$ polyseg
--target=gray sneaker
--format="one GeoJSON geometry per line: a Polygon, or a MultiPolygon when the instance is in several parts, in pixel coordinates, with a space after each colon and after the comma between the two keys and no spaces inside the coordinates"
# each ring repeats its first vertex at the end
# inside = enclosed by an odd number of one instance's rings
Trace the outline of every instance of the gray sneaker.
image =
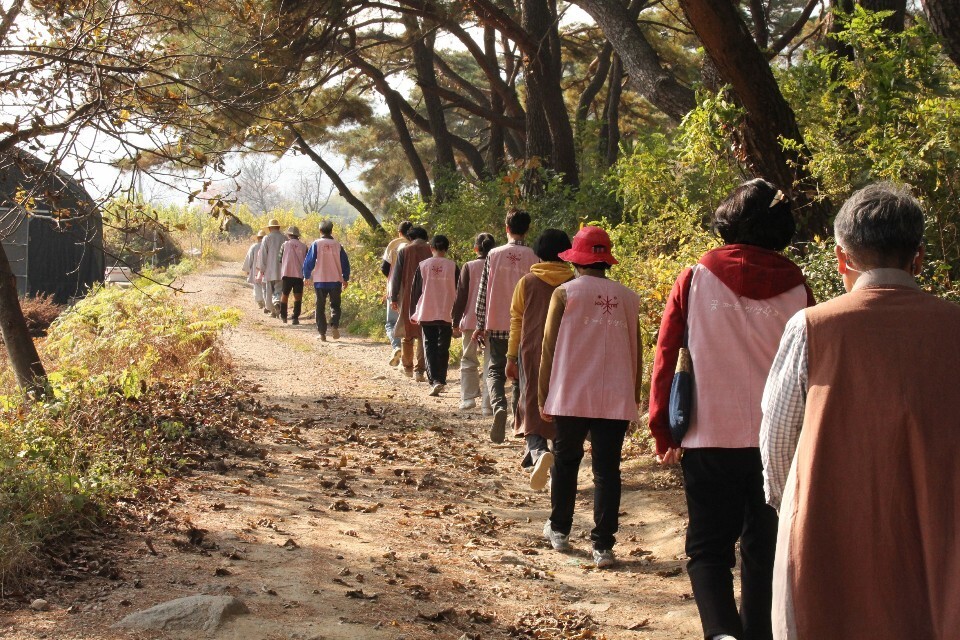
{"type": "Polygon", "coordinates": [[[439,396],[443,391],[446,385],[439,383],[433,385],[431,390],[429,393],[430,396],[439,396]]]}
{"type": "Polygon", "coordinates": [[[543,530],[544,535],[550,543],[553,549],[559,551],[566,551],[570,550],[569,535],[560,533],[553,530],[549,519],[545,523],[543,530]]]}
{"type": "Polygon", "coordinates": [[[499,444],[504,442],[505,436],[505,430],[507,418],[507,413],[506,409],[497,409],[494,414],[493,423],[490,430],[490,437],[492,442],[499,444]]]}
{"type": "Polygon", "coordinates": [[[417,371],[419,372],[416,372],[414,377],[416,382],[421,382],[419,383],[427,382],[427,378],[424,372],[417,371]]]}
{"type": "Polygon", "coordinates": [[[593,549],[593,560],[597,568],[605,568],[612,567],[615,563],[615,557],[612,550],[603,550],[593,549]]]}

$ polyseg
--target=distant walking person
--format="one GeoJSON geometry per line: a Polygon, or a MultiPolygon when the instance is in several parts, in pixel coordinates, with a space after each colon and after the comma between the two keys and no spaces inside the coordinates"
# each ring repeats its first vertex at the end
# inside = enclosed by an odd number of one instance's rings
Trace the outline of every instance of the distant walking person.
{"type": "Polygon", "coordinates": [[[539,372],[545,324],[547,313],[554,289],[575,277],[571,268],[559,258],[559,254],[572,248],[569,237],[563,230],[547,229],[534,242],[533,249],[540,262],[531,266],[531,272],[521,278],[514,291],[511,309],[511,327],[507,355],[506,377],[520,381],[520,395],[514,427],[515,435],[525,439],[525,454],[520,466],[531,471],[530,486],[535,490],[543,489],[547,483],[549,471],[555,459],[549,448],[549,442],[554,440],[556,432],[555,424],[542,419],[538,407],[539,372]]]}
{"type": "Polygon", "coordinates": [[[338,340],[340,336],[339,327],[341,315],[341,294],[348,286],[351,271],[348,256],[341,244],[332,237],[334,222],[327,220],[320,223],[321,237],[312,243],[303,263],[302,270],[304,278],[313,281],[317,301],[316,308],[316,322],[320,340],[326,343],[328,325],[326,308],[328,299],[330,303],[330,317],[329,324],[331,337],[338,340]]]}
{"type": "Polygon", "coordinates": [[[308,248],[300,239],[300,231],[297,226],[292,226],[285,231],[288,238],[281,249],[282,293],[280,303],[280,315],[283,322],[288,323],[288,302],[291,292],[294,299],[294,304],[292,318],[292,325],[298,325],[302,307],[302,299],[304,286],[303,267],[308,248]]]}
{"type": "Polygon", "coordinates": [[[960,470],[957,459],[960,444],[960,306],[922,291],[915,279],[923,267],[925,219],[921,205],[904,187],[877,183],[860,190],[843,205],[834,222],[837,267],[847,293],[794,315],[788,322],[763,394],[763,422],[760,438],[767,498],[781,509],[774,574],[773,636],[778,640],[853,640],[898,639],[951,640],[960,637],[960,470]]]}
{"type": "MultiPolygon", "coordinates": [[[[507,244],[491,250],[487,257],[481,277],[476,308],[477,330],[484,340],[489,354],[488,382],[494,415],[490,433],[491,440],[496,443],[504,442],[508,410],[506,396],[506,369],[510,324],[510,308],[514,289],[517,283],[538,260],[533,251],[523,243],[531,223],[529,213],[512,208],[505,217],[505,226],[508,239],[507,244]]],[[[513,381],[513,406],[515,410],[519,399],[519,381],[513,381]]]]}
{"type": "Polygon", "coordinates": [[[402,371],[408,377],[414,377],[419,382],[426,382],[426,364],[420,327],[411,321],[411,294],[415,276],[419,268],[419,264],[433,255],[427,240],[428,236],[426,229],[416,225],[408,231],[410,242],[399,250],[397,260],[391,276],[390,293],[391,308],[398,313],[398,320],[395,329],[395,336],[399,335],[402,340],[401,345],[402,351],[401,355],[402,371]]]}
{"type": "Polygon", "coordinates": [[[598,227],[586,226],[575,235],[572,249],[559,254],[560,258],[573,264],[578,274],[577,278],[559,286],[553,291],[547,315],[539,374],[538,404],[542,419],[555,421],[557,429],[551,483],[551,514],[544,527],[544,533],[554,550],[569,550],[569,536],[573,523],[579,471],[587,435],[591,436],[594,485],[594,527],[591,532],[594,562],[599,569],[614,565],[613,549],[618,528],[621,493],[620,467],[623,443],[629,423],[638,420],[638,404],[641,398],[642,366],[641,330],[639,322],[639,296],[623,285],[608,279],[605,272],[615,263],[608,234],[598,227]]]}
{"type": "Polygon", "coordinates": [[[460,271],[455,262],[446,257],[450,242],[445,235],[435,235],[431,242],[432,257],[421,262],[415,275],[411,295],[411,320],[421,327],[428,382],[431,387],[430,396],[439,396],[446,386],[450,345],[453,332],[452,313],[460,271]]]}
{"type": "Polygon", "coordinates": [[[257,256],[261,247],[261,242],[266,233],[262,230],[257,233],[255,242],[249,247],[242,266],[242,271],[247,274],[247,282],[253,287],[254,301],[261,310],[264,306],[264,300],[262,280],[259,277],[259,270],[257,266],[257,256]]]}
{"type": "Polygon", "coordinates": [[[280,224],[278,220],[272,218],[268,224],[268,233],[261,242],[261,248],[257,256],[257,266],[262,274],[265,306],[264,313],[270,313],[274,318],[279,316],[279,306],[282,290],[281,259],[280,254],[282,245],[286,241],[286,237],[280,231],[280,224]]]}
{"type": "Polygon", "coordinates": [[[495,245],[495,237],[488,233],[479,233],[474,241],[474,251],[478,258],[466,263],[461,270],[456,302],[453,313],[454,325],[459,327],[462,333],[462,354],[460,366],[461,376],[461,397],[460,410],[470,410],[476,408],[476,399],[481,398],[482,412],[484,416],[492,416],[487,379],[487,358],[477,335],[476,304],[480,281],[486,258],[495,245]]]}
{"type": "Polygon", "coordinates": [[[400,364],[401,356],[401,338],[394,335],[394,331],[398,318],[398,313],[391,308],[390,299],[390,291],[392,271],[397,260],[397,256],[400,248],[409,242],[407,234],[412,225],[411,221],[405,220],[398,225],[397,236],[390,241],[384,252],[381,265],[381,271],[387,279],[386,292],[386,317],[385,330],[387,337],[390,341],[392,349],[391,357],[389,361],[390,366],[396,367],[400,364]]]}
{"type": "Polygon", "coordinates": [[[650,428],[656,442],[657,458],[664,464],[681,463],[689,518],[686,540],[687,570],[706,639],[769,640],[772,578],[778,514],[765,503],[759,444],[762,388],[788,318],[814,301],[800,268],[780,253],[792,239],[796,227],[790,203],[777,187],[758,178],[740,185],[720,204],[714,215],[714,226],[725,245],[705,253],[694,267],[682,270],[667,301],[658,338],[650,396],[650,428]],[[682,442],[672,441],[669,425],[669,397],[679,352],[686,342],[693,363],[694,391],[691,422],[682,442]],[[740,601],[738,609],[733,579],[738,543],[741,560],[740,601]]]}

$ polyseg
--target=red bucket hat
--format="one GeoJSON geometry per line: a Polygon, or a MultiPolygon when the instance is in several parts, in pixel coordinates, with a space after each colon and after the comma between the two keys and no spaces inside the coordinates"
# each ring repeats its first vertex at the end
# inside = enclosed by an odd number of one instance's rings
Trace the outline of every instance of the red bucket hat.
{"type": "Polygon", "coordinates": [[[591,226],[585,226],[578,231],[573,240],[571,249],[557,254],[562,260],[579,265],[588,265],[601,262],[611,265],[619,264],[611,252],[612,243],[607,232],[599,227],[591,226]]]}

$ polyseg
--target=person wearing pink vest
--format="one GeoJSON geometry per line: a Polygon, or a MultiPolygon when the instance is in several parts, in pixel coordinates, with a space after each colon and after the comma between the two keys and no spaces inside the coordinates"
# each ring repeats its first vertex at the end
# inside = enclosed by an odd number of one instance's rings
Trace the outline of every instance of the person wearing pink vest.
{"type": "Polygon", "coordinates": [[[572,248],[559,254],[559,258],[574,265],[577,275],[575,279],[557,287],[552,294],[545,324],[538,384],[538,408],[543,420],[555,422],[554,463],[551,472],[551,514],[544,526],[544,534],[556,551],[568,550],[577,493],[577,480],[587,434],[591,436],[594,483],[594,527],[591,533],[594,562],[598,568],[613,566],[621,493],[620,467],[622,447],[629,423],[638,420],[642,375],[641,329],[639,322],[639,296],[628,288],[607,278],[606,271],[617,262],[611,253],[611,240],[603,229],[587,225],[575,235],[572,248]]]}
{"type": "Polygon", "coordinates": [[[465,411],[476,408],[476,398],[481,398],[482,413],[485,417],[492,415],[486,378],[488,360],[486,352],[475,338],[477,324],[476,311],[476,304],[480,280],[486,257],[495,245],[494,235],[484,232],[475,236],[474,251],[478,258],[467,263],[462,267],[453,314],[454,324],[462,331],[462,355],[460,365],[461,379],[461,397],[460,410],[465,411]]]}
{"type": "Polygon", "coordinates": [[[461,330],[453,328],[452,310],[455,303],[459,270],[455,262],[445,257],[449,247],[448,237],[437,234],[430,242],[432,257],[421,262],[415,275],[411,295],[411,310],[410,321],[420,326],[425,354],[426,372],[431,389],[428,395],[437,396],[441,394],[446,385],[450,343],[455,330],[458,335],[461,330]]]}
{"type": "Polygon", "coordinates": [[[341,292],[347,288],[350,277],[350,263],[344,248],[332,237],[333,223],[327,220],[320,224],[321,237],[312,243],[303,262],[303,277],[312,280],[317,297],[316,320],[320,340],[325,342],[327,329],[326,300],[330,300],[331,313],[330,320],[331,334],[334,339],[339,339],[339,325],[341,313],[341,292]]]}
{"type": "Polygon", "coordinates": [[[716,209],[713,226],[726,244],[705,254],[694,267],[682,271],[667,302],[657,342],[649,406],[649,426],[656,442],[657,459],[664,464],[682,463],[689,518],[686,540],[687,568],[705,637],[770,640],[773,565],[778,523],[776,511],[765,502],[759,441],[762,391],[786,323],[798,311],[814,303],[800,268],[781,254],[796,230],[790,203],[777,187],[759,178],[742,184],[716,209]],[[669,399],[678,353],[686,340],[693,365],[694,390],[690,426],[682,442],[673,442],[669,428],[669,399]],[[741,602],[738,610],[733,581],[738,539],[741,559],[741,602]]]}
{"type": "Polygon", "coordinates": [[[288,323],[288,302],[291,291],[294,299],[294,305],[292,317],[292,325],[299,325],[299,317],[301,312],[304,281],[302,270],[302,266],[307,253],[307,246],[300,239],[300,230],[295,226],[290,226],[286,232],[288,239],[281,247],[281,264],[282,290],[280,302],[280,317],[284,323],[288,323]]]}
{"type": "MultiPolygon", "coordinates": [[[[505,217],[505,224],[508,243],[490,251],[485,262],[481,277],[476,306],[477,324],[476,339],[484,341],[489,359],[487,379],[494,416],[490,432],[491,440],[496,443],[504,442],[508,411],[506,397],[506,370],[510,325],[510,311],[514,287],[538,260],[534,252],[523,243],[532,221],[527,212],[512,208],[505,217]]],[[[515,412],[519,398],[519,383],[515,380],[512,386],[513,398],[512,405],[515,412]]]]}

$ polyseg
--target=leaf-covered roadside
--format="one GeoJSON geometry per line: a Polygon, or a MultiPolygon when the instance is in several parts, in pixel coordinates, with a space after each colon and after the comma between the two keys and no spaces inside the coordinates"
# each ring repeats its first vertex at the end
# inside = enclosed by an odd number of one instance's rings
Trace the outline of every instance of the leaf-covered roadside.
{"type": "Polygon", "coordinates": [[[5,592],[16,591],[19,580],[39,568],[79,531],[95,526],[117,512],[118,501],[137,502],[170,475],[179,475],[229,451],[251,450],[257,404],[246,387],[238,383],[218,338],[223,330],[236,322],[236,313],[213,308],[189,309],[177,303],[172,292],[159,286],[142,290],[100,289],[57,319],[39,350],[51,369],[52,399],[42,403],[24,402],[16,392],[9,370],[2,373],[3,398],[0,407],[0,587],[5,592]]]}

